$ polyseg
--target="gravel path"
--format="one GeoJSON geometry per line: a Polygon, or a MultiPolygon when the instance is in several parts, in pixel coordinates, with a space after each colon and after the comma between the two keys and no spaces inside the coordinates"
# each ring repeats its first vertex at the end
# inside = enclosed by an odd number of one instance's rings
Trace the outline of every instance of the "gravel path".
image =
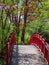
{"type": "Polygon", "coordinates": [[[38,49],[39,48],[37,48],[33,45],[15,45],[13,49],[12,55],[11,56],[11,60],[9,65],[47,65],[47,64],[44,58],[41,53],[38,49]]]}

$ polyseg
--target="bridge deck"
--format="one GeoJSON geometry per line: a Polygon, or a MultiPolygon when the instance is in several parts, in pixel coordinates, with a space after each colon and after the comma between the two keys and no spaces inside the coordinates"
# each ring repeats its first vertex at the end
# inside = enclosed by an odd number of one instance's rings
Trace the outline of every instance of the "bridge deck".
{"type": "Polygon", "coordinates": [[[10,64],[8,65],[47,65],[46,61],[42,55],[41,54],[41,53],[38,49],[38,48],[33,45],[15,45],[12,52],[10,64]]]}

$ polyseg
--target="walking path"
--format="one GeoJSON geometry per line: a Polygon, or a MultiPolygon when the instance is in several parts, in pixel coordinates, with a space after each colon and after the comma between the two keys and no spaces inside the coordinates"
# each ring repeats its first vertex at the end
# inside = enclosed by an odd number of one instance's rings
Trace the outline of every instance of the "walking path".
{"type": "Polygon", "coordinates": [[[10,64],[8,65],[47,65],[46,61],[37,47],[33,45],[15,45],[12,52],[10,64]]]}

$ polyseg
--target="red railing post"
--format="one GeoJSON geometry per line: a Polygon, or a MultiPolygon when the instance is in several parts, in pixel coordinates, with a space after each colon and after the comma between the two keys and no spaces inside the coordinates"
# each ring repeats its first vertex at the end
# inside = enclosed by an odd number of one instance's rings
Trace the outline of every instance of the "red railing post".
{"type": "Polygon", "coordinates": [[[6,44],[6,65],[9,65],[11,53],[13,47],[16,43],[16,40],[14,32],[13,31],[10,35],[6,44]]]}
{"type": "Polygon", "coordinates": [[[45,54],[44,55],[47,61],[48,61],[48,65],[49,65],[49,44],[47,43],[46,42],[45,49],[45,54]]]}
{"type": "Polygon", "coordinates": [[[45,54],[45,40],[42,40],[42,53],[45,54]]]}
{"type": "Polygon", "coordinates": [[[8,65],[10,60],[10,42],[7,42],[6,47],[6,65],[8,65]]]}

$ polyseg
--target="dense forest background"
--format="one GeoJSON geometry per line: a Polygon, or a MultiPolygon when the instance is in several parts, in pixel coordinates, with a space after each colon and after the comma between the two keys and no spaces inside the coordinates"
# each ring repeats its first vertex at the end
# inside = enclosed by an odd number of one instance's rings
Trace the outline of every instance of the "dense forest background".
{"type": "Polygon", "coordinates": [[[5,57],[6,51],[5,53],[6,49],[6,43],[11,32],[14,31],[15,33],[16,39],[16,43],[18,44],[22,44],[20,43],[24,44],[28,44],[30,37],[34,32],[38,32],[44,36],[44,39],[45,37],[47,41],[49,44],[49,0],[0,0],[0,55],[1,53],[0,58],[0,65],[4,65],[5,63],[5,57]]]}

